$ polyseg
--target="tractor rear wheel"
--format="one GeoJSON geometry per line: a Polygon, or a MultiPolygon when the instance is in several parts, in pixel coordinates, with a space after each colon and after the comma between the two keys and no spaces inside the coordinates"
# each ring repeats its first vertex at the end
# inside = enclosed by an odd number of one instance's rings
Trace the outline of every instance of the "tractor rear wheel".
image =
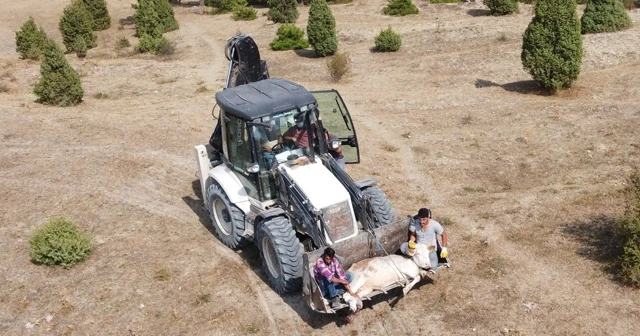
{"type": "Polygon", "coordinates": [[[277,217],[267,219],[259,223],[255,236],[255,242],[259,250],[263,268],[267,276],[268,281],[277,293],[291,293],[299,291],[302,285],[303,260],[302,249],[289,220],[284,217],[277,217]]]}
{"type": "Polygon", "coordinates": [[[208,187],[206,194],[207,208],[209,212],[212,223],[213,229],[217,237],[227,246],[233,249],[237,249],[246,245],[249,241],[243,236],[245,228],[244,214],[239,208],[232,204],[223,189],[218,184],[214,183],[208,187]]]}
{"type": "Polygon", "coordinates": [[[368,200],[367,210],[373,214],[374,227],[376,228],[393,223],[395,220],[395,216],[390,202],[383,191],[378,186],[372,186],[362,190],[363,198],[368,200]]]}

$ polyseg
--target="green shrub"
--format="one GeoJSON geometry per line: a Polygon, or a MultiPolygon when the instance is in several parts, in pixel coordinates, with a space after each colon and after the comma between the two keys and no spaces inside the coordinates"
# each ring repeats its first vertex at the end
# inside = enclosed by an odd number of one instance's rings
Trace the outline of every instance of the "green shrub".
{"type": "Polygon", "coordinates": [[[168,0],[155,0],[155,8],[158,14],[159,22],[161,33],[164,33],[176,30],[180,27],[175,17],[174,12],[172,7],[168,0]]]}
{"type": "Polygon", "coordinates": [[[81,102],[84,93],[78,73],[70,66],[63,54],[53,40],[47,39],[44,44],[43,52],[43,56],[41,60],[40,72],[41,76],[38,83],[34,86],[34,93],[39,97],[38,102],[51,105],[66,106],[76,105],[81,102]]]}
{"type": "Polygon", "coordinates": [[[105,0],[82,0],[85,5],[90,13],[92,18],[92,26],[95,31],[108,29],[111,25],[111,18],[107,8],[105,0]]]}
{"type": "Polygon", "coordinates": [[[168,40],[163,36],[155,37],[148,35],[144,35],[139,39],[138,51],[142,53],[152,52],[157,55],[161,55],[166,56],[174,53],[174,48],[168,40]]]}
{"type": "Polygon", "coordinates": [[[257,18],[257,11],[253,7],[249,7],[247,0],[236,0],[235,5],[232,11],[232,19],[236,21],[249,21],[253,20],[257,18]]]}
{"type": "Polygon", "coordinates": [[[96,37],[92,29],[93,25],[92,22],[91,15],[82,1],[83,0],[74,0],[71,4],[64,9],[62,16],[59,22],[59,28],[61,32],[63,40],[63,43],[68,52],[76,52],[74,45],[78,37],[81,37],[85,42],[88,49],[90,49],[96,46],[96,37]]]}
{"type": "Polygon", "coordinates": [[[51,220],[44,226],[37,230],[34,235],[30,238],[30,257],[35,263],[47,265],[51,266],[58,265],[69,268],[86,259],[91,254],[91,245],[90,241],[75,225],[72,221],[62,218],[56,218],[51,220]]]}
{"type": "Polygon", "coordinates": [[[635,8],[640,7],[640,0],[622,0],[623,5],[625,8],[630,10],[635,8]]]}
{"type": "Polygon", "coordinates": [[[238,21],[248,21],[255,20],[257,17],[257,10],[256,10],[252,7],[235,7],[233,11],[232,18],[233,20],[238,21]]]}
{"type": "Polygon", "coordinates": [[[326,63],[326,66],[332,81],[337,83],[344,75],[350,71],[351,66],[351,62],[348,53],[338,53],[333,54],[333,57],[329,58],[326,63]]]}
{"type": "Polygon", "coordinates": [[[622,246],[622,254],[619,258],[618,263],[618,274],[620,278],[625,284],[640,287],[640,172],[637,168],[629,175],[627,186],[625,190],[626,202],[626,208],[625,215],[621,221],[618,234],[622,246]]]}
{"type": "Polygon", "coordinates": [[[160,26],[160,19],[155,6],[155,0],[139,0],[135,8],[136,9],[133,17],[136,28],[136,35],[140,37],[147,35],[154,37],[159,37],[162,33],[160,26]]]}
{"type": "Polygon", "coordinates": [[[294,23],[297,19],[299,15],[297,8],[297,0],[268,0],[267,3],[269,7],[267,14],[268,19],[276,23],[294,23]]]}
{"type": "Polygon", "coordinates": [[[318,56],[323,57],[334,54],[337,51],[338,45],[336,34],[336,30],[335,19],[326,1],[324,0],[312,0],[310,9],[307,29],[307,33],[309,42],[318,56]]]}
{"type": "Polygon", "coordinates": [[[401,46],[401,39],[400,35],[393,31],[391,27],[386,28],[388,29],[381,30],[379,34],[375,37],[375,46],[378,51],[383,52],[394,52],[399,50],[401,46]]]}
{"type": "Polygon", "coordinates": [[[460,0],[430,0],[429,2],[433,4],[446,3],[458,3],[462,1],[460,0]]]}
{"type": "Polygon", "coordinates": [[[74,50],[79,58],[82,58],[86,57],[88,48],[86,43],[82,37],[78,36],[75,41],[73,47],[74,50]]]}
{"type": "Polygon", "coordinates": [[[535,8],[535,15],[525,31],[523,38],[523,47],[521,55],[523,66],[543,88],[554,91],[563,88],[568,88],[579,76],[583,52],[581,35],[575,0],[537,0],[535,8]]]}
{"type": "Polygon", "coordinates": [[[493,15],[506,15],[514,13],[518,11],[518,4],[517,0],[484,0],[484,4],[488,7],[493,15]]]}
{"type": "Polygon", "coordinates": [[[117,47],[120,49],[130,47],[131,45],[130,41],[125,37],[122,37],[117,43],[117,47]]]}
{"type": "Polygon", "coordinates": [[[43,46],[47,38],[46,34],[41,28],[37,28],[34,20],[31,16],[22,26],[20,30],[16,32],[16,50],[22,59],[27,59],[38,60],[42,52],[43,46]]]}
{"type": "Polygon", "coordinates": [[[582,34],[608,32],[612,32],[621,30],[630,27],[632,23],[631,19],[620,0],[590,0],[587,4],[581,20],[582,34]]]}
{"type": "Polygon", "coordinates": [[[283,50],[292,50],[303,49],[309,47],[309,43],[304,37],[304,31],[293,24],[282,24],[278,29],[276,38],[270,43],[271,49],[276,51],[283,50]]]}
{"type": "Polygon", "coordinates": [[[237,5],[237,0],[213,0],[209,3],[211,3],[211,7],[215,7],[210,11],[210,14],[216,15],[217,14],[223,14],[228,13],[233,11],[233,10],[237,5]]]}
{"type": "Polygon", "coordinates": [[[414,14],[418,14],[419,12],[418,8],[415,6],[411,0],[389,0],[388,5],[383,9],[383,13],[387,15],[398,16],[402,16],[414,14]]]}

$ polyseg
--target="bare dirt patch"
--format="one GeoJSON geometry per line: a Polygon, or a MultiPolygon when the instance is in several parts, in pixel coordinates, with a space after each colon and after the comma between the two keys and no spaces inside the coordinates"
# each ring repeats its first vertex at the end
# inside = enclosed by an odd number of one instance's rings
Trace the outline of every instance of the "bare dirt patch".
{"type": "MultiPolygon", "coordinates": [[[[0,334],[176,335],[181,334],[242,335],[253,334],[316,335],[480,334],[639,335],[640,293],[618,285],[606,268],[611,258],[607,251],[611,222],[621,211],[621,190],[630,165],[639,163],[640,85],[640,10],[629,11],[636,26],[623,32],[585,36],[583,70],[575,87],[556,96],[544,96],[520,64],[521,36],[532,15],[531,7],[523,4],[519,14],[506,17],[486,16],[481,2],[437,6],[418,0],[422,13],[399,19],[382,15],[383,0],[331,6],[337,21],[340,49],[351,56],[352,72],[338,83],[331,83],[323,60],[300,53],[267,50],[278,28],[263,16],[252,22],[233,22],[228,15],[208,16],[193,6],[174,7],[182,28],[166,36],[176,44],[176,53],[167,58],[133,54],[133,47],[118,47],[121,38],[137,43],[130,20],[133,0],[108,1],[114,25],[98,35],[98,48],[90,50],[84,61],[68,54],[70,62],[82,75],[86,101],[75,108],[55,108],[36,104],[31,90],[39,75],[39,63],[18,60],[13,34],[30,15],[60,42],[57,21],[67,1],[11,1],[0,14],[0,84],[10,88],[0,93],[0,247],[4,253],[0,266],[0,334]],[[353,324],[342,326],[330,317],[310,313],[298,296],[278,296],[266,284],[255,249],[235,252],[223,247],[208,230],[209,220],[203,211],[192,146],[207,141],[214,126],[210,113],[214,103],[213,93],[223,87],[227,64],[223,52],[225,40],[241,31],[256,39],[273,77],[287,78],[313,89],[338,88],[350,107],[362,145],[362,164],[347,168],[355,178],[377,177],[401,217],[424,205],[431,207],[436,218],[448,218],[453,266],[391,306],[382,300],[362,311],[353,324]],[[96,249],[88,260],[70,270],[37,266],[29,262],[27,241],[33,230],[54,215],[71,218],[92,237],[96,249]],[[404,38],[398,53],[371,53],[374,36],[389,25],[404,38]]],[[[300,7],[299,26],[306,26],[308,7],[300,7]]]]}

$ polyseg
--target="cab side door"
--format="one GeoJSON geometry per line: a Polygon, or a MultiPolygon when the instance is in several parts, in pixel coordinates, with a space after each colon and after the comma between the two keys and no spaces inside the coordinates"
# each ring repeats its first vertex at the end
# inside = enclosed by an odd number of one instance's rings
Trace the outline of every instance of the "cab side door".
{"type": "Polygon", "coordinates": [[[360,163],[360,159],[357,136],[351,117],[345,104],[337,90],[323,90],[321,91],[311,91],[312,95],[317,99],[319,113],[324,129],[336,136],[340,139],[342,146],[342,153],[346,164],[360,163]]]}

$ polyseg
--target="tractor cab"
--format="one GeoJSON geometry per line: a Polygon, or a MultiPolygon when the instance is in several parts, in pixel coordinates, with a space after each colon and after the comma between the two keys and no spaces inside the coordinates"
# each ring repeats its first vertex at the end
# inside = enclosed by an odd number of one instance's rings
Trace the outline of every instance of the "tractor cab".
{"type": "Polygon", "coordinates": [[[316,156],[328,153],[325,130],[338,137],[343,150],[346,163],[359,163],[359,155],[357,139],[351,118],[338,92],[334,90],[311,92],[299,85],[282,79],[268,79],[224,90],[216,94],[216,100],[221,109],[219,120],[220,132],[214,132],[211,142],[220,159],[228,166],[242,183],[249,196],[262,202],[277,198],[274,176],[271,170],[282,163],[289,166],[299,163],[302,158],[315,162],[316,156]]]}

